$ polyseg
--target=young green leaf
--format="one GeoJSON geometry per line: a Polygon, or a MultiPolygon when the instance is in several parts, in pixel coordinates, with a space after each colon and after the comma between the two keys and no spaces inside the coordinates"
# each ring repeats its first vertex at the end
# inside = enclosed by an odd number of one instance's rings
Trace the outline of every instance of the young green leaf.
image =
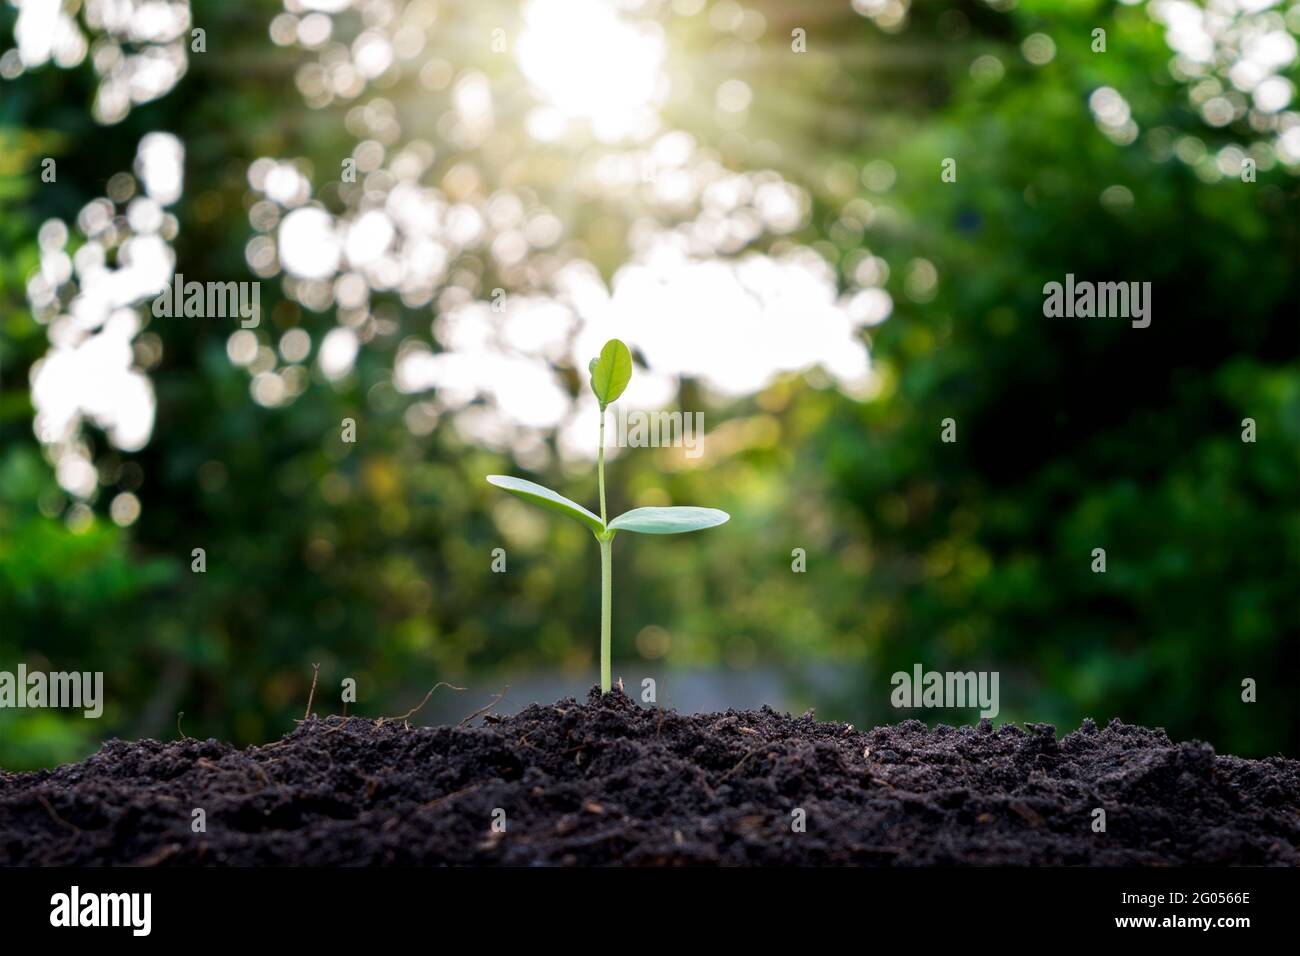
{"type": "Polygon", "coordinates": [[[508,476],[490,475],[486,480],[491,484],[534,504],[564,514],[581,522],[598,536],[605,530],[600,518],[577,503],[539,484],[523,479],[508,476]]]}
{"type": "Polygon", "coordinates": [[[725,523],[730,517],[727,513],[717,509],[698,507],[645,507],[631,510],[609,522],[608,529],[649,534],[674,534],[705,529],[725,523]]]}
{"type": "Polygon", "coordinates": [[[601,575],[600,685],[603,693],[611,691],[612,541],[618,530],[649,534],[673,534],[701,530],[719,525],[729,520],[729,515],[717,509],[698,507],[652,507],[633,509],[606,524],[605,465],[605,411],[608,405],[618,399],[627,387],[632,373],[632,357],[624,342],[611,338],[589,365],[591,386],[600,404],[599,441],[597,460],[597,473],[600,507],[599,517],[576,503],[543,486],[523,479],[497,475],[487,476],[490,483],[530,502],[566,515],[583,523],[594,533],[600,547],[601,575]]]}
{"type": "Polygon", "coordinates": [[[603,346],[599,358],[590,363],[591,386],[600,404],[602,411],[622,394],[630,380],[632,372],[632,358],[627,346],[618,339],[611,339],[603,346]]]}

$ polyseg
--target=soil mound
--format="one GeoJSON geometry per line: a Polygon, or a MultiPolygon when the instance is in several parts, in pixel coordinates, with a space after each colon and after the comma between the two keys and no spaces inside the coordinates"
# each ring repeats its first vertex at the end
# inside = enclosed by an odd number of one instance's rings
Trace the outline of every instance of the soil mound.
{"type": "Polygon", "coordinates": [[[240,750],[213,740],[109,742],[92,758],[51,771],[0,775],[0,864],[268,865],[481,864],[521,865],[624,864],[638,865],[1051,864],[1077,865],[1300,864],[1300,760],[1220,757],[1205,742],[1172,743],[1164,732],[1114,721],[1100,729],[1090,721],[1059,740],[1051,725],[936,727],[913,720],[868,731],[763,710],[700,715],[643,709],[618,692],[602,697],[594,691],[584,703],[569,699],[470,727],[419,727],[361,718],[311,719],[277,743],[240,750]],[[1105,810],[1105,832],[1093,832],[1097,808],[1105,810]],[[206,832],[192,831],[198,808],[204,811],[206,832]]]}

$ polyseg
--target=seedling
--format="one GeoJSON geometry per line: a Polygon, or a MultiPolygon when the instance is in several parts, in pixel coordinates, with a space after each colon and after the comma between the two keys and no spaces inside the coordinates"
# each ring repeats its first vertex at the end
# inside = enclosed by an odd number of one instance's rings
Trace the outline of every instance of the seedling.
{"type": "Polygon", "coordinates": [[[527,501],[577,520],[592,532],[599,546],[601,561],[601,691],[608,694],[611,686],[612,541],[618,531],[648,534],[676,534],[714,527],[729,520],[729,514],[717,509],[697,507],[646,507],[634,509],[607,521],[604,468],[605,448],[605,411],[626,389],[632,374],[631,354],[625,344],[613,338],[602,348],[599,358],[592,360],[589,367],[591,386],[600,407],[600,437],[597,463],[600,512],[599,517],[577,503],[537,483],[509,476],[487,475],[488,482],[527,501]]]}

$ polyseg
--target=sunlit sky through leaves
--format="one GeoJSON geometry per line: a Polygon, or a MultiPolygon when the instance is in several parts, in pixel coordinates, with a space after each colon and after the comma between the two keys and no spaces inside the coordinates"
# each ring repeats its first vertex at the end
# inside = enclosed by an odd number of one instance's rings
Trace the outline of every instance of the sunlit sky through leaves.
{"type": "MultiPolygon", "coordinates": [[[[250,399],[269,408],[290,404],[317,378],[322,387],[347,387],[363,349],[377,338],[397,334],[395,304],[424,317],[423,326],[397,343],[391,385],[410,402],[407,425],[415,435],[448,426],[474,444],[513,453],[527,467],[549,464],[551,435],[563,459],[584,459],[596,453],[596,405],[564,379],[565,368],[582,369],[606,339],[619,336],[644,361],[622,403],[632,410],[673,405],[683,378],[699,381],[707,402],[751,396],[786,374],[812,374],[862,401],[878,390],[864,331],[891,319],[899,292],[923,304],[944,280],[942,263],[914,257],[892,262],[863,245],[838,262],[812,244],[811,215],[826,172],[809,165],[807,182],[790,179],[805,145],[749,129],[764,108],[745,77],[693,62],[686,52],[701,34],[716,37],[733,52],[790,44],[759,11],[728,0],[559,0],[448,5],[419,0],[287,0],[266,27],[266,55],[291,61],[296,109],[323,111],[350,137],[355,183],[298,155],[260,156],[247,166],[247,274],[201,278],[276,283],[305,311],[301,329],[229,329],[224,351],[231,364],[247,370],[250,399]],[[688,131],[670,119],[685,112],[705,116],[688,131]],[[723,161],[740,143],[747,162],[723,161]]],[[[82,424],[95,424],[120,450],[137,451],[151,439],[156,408],[148,370],[160,360],[166,335],[151,327],[147,302],[183,268],[173,253],[186,144],[163,130],[143,137],[134,170],[105,171],[105,195],[85,205],[75,222],[48,221],[40,229],[41,265],[26,289],[34,316],[48,327],[49,353],[31,373],[36,432],[49,451],[65,491],[93,498],[97,475],[82,424]]],[[[1206,182],[1236,174],[1245,158],[1300,171],[1300,119],[1288,70],[1296,63],[1300,8],[1272,0],[1154,0],[1144,6],[1170,48],[1170,70],[1208,130],[1245,120],[1255,138],[1211,149],[1198,137],[1151,130],[1147,148],[1189,165],[1206,182]]],[[[13,47],[0,49],[0,78],[88,63],[98,81],[91,115],[107,125],[185,84],[191,12],[188,3],[88,0],[75,10],[55,0],[19,0],[13,47]]],[[[877,158],[855,171],[835,227],[858,232],[887,217],[896,171],[877,158]]],[[[1126,148],[1145,135],[1127,91],[1099,84],[1085,99],[1099,133],[1126,148]]],[[[846,8],[880,28],[885,43],[906,33],[908,5],[900,0],[846,0],[846,8]]],[[[1048,31],[1026,35],[1017,52],[1037,68],[1052,63],[1058,50],[1048,31]]],[[[1006,64],[988,52],[971,58],[972,82],[998,83],[1006,64]]],[[[1117,186],[1100,201],[1131,206],[1133,194],[1117,186]]]]}

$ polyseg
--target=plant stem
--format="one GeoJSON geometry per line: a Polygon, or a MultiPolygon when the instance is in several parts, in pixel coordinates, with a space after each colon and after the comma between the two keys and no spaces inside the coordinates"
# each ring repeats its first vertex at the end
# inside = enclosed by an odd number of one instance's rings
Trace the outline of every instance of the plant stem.
{"type": "MultiPolygon", "coordinates": [[[[609,693],[611,689],[611,620],[612,598],[612,534],[607,529],[598,539],[601,556],[601,693],[609,693]]],[[[605,438],[605,414],[606,406],[602,404],[600,410],[600,420],[598,462],[598,479],[600,503],[600,516],[602,524],[607,524],[604,470],[605,438]]]]}
{"type": "Polygon", "coordinates": [[[611,619],[612,597],[612,536],[599,538],[601,558],[601,685],[602,693],[609,693],[611,689],[611,619]]]}
{"type": "Polygon", "coordinates": [[[607,524],[606,503],[604,472],[605,444],[605,406],[601,405],[600,414],[598,464],[598,479],[600,506],[600,517],[603,524],[607,524]]]}

